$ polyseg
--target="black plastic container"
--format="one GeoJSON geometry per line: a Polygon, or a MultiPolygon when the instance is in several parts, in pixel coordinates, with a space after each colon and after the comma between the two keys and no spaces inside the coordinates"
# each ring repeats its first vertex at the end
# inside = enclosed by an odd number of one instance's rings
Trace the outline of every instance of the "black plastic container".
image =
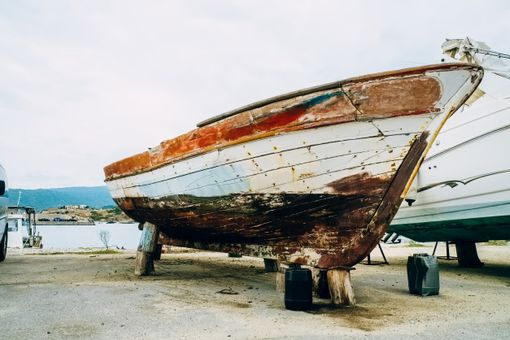
{"type": "Polygon", "coordinates": [[[285,289],[284,300],[286,309],[295,310],[307,310],[311,308],[312,304],[312,279],[311,270],[295,267],[289,267],[285,273],[285,289]]]}
{"type": "Polygon", "coordinates": [[[425,296],[439,294],[439,268],[437,258],[436,256],[431,256],[427,254],[414,254],[408,257],[407,268],[408,284],[410,293],[425,296]]]}
{"type": "Polygon", "coordinates": [[[413,294],[417,294],[418,293],[417,286],[418,275],[416,263],[416,258],[422,256],[426,256],[429,254],[423,253],[419,254],[412,254],[414,255],[408,257],[407,266],[407,270],[408,284],[409,292],[413,294]]]}

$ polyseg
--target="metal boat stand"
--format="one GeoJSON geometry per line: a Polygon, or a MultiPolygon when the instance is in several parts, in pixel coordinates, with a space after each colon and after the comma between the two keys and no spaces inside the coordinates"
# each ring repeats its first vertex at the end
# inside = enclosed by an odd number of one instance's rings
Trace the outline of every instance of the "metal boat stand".
{"type": "MultiPolygon", "coordinates": [[[[455,243],[450,241],[445,241],[446,247],[446,256],[437,256],[438,259],[449,260],[457,260],[457,257],[451,256],[450,253],[449,247],[452,243],[453,244],[455,243]]],[[[437,248],[438,245],[440,241],[436,241],[433,251],[432,255],[435,255],[437,248]]]]}
{"type": "MultiPolygon", "coordinates": [[[[476,247],[476,242],[472,241],[446,241],[446,256],[438,256],[438,258],[446,260],[458,260],[459,267],[470,268],[477,268],[481,267],[485,264],[479,260],[476,247]],[[450,244],[455,244],[457,256],[458,257],[450,256],[449,247],[450,244]]],[[[433,252],[433,256],[434,255],[439,242],[436,242],[433,252]]]]}
{"type": "Polygon", "coordinates": [[[378,246],[384,261],[372,261],[371,258],[370,253],[367,257],[366,256],[367,260],[366,262],[363,262],[363,264],[370,265],[375,265],[388,264],[389,266],[389,263],[386,258],[383,250],[380,243],[379,241],[378,246]]]}

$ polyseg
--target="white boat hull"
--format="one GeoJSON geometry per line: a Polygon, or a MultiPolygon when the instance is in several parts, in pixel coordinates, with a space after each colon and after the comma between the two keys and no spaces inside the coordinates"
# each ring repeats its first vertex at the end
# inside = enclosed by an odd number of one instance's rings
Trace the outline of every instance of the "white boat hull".
{"type": "Polygon", "coordinates": [[[486,241],[490,239],[510,239],[510,158],[507,154],[510,143],[510,101],[485,96],[461,113],[453,117],[445,125],[419,171],[415,185],[418,192],[412,198],[417,200],[410,206],[404,202],[393,221],[390,230],[419,241],[452,240],[475,241],[486,241]]]}

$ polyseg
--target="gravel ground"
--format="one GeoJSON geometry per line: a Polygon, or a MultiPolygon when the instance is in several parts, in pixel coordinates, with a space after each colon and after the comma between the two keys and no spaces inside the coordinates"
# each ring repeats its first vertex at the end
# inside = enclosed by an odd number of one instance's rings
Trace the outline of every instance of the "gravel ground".
{"type": "MultiPolygon", "coordinates": [[[[100,255],[85,254],[29,255],[11,251],[5,262],[0,263],[0,339],[276,339],[335,339],[340,337],[379,339],[429,338],[496,339],[510,338],[510,246],[479,245],[479,256],[487,265],[478,269],[460,269],[454,261],[440,260],[440,295],[425,297],[410,295],[407,289],[406,264],[407,256],[413,253],[432,252],[432,247],[383,246],[390,265],[358,265],[351,275],[358,304],[354,307],[332,307],[327,300],[314,300],[314,308],[308,312],[287,311],[283,305],[283,294],[275,291],[275,273],[265,273],[262,259],[248,257],[230,258],[221,253],[185,251],[181,248],[175,248],[156,263],[157,275],[141,278],[134,276],[134,253],[124,252],[118,254],[100,255]],[[222,290],[233,294],[221,294],[222,290]]],[[[375,249],[372,260],[379,260],[379,251],[375,249]]],[[[437,251],[444,252],[444,245],[437,251]]]]}

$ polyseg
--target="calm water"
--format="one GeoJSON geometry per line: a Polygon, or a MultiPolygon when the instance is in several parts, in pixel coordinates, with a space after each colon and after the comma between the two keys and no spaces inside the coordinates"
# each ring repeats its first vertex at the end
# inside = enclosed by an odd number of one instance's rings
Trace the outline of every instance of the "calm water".
{"type": "Polygon", "coordinates": [[[43,238],[42,240],[44,249],[57,248],[105,247],[98,234],[103,230],[109,232],[109,246],[114,248],[116,247],[128,249],[136,249],[142,232],[138,230],[138,223],[124,224],[113,224],[99,223],[92,226],[69,226],[43,225],[37,226],[37,231],[43,238]]]}

